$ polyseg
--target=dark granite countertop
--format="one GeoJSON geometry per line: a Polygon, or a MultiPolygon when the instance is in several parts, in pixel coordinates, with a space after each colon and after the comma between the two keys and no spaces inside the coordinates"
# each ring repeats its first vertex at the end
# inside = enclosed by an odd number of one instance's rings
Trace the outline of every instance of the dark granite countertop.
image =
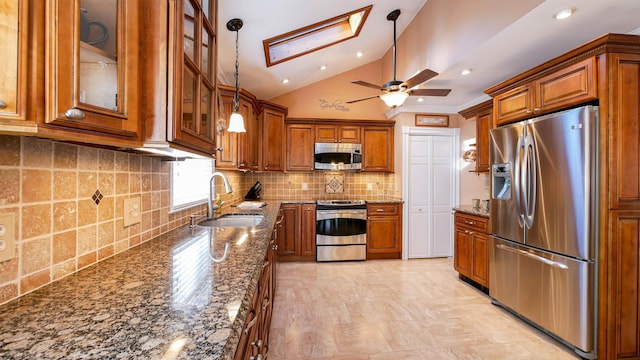
{"type": "Polygon", "coordinates": [[[478,216],[489,218],[489,212],[481,208],[475,208],[471,205],[461,205],[452,209],[456,211],[465,213],[478,216]]]}
{"type": "MultiPolygon", "coordinates": [[[[227,228],[181,227],[99,263],[0,307],[0,359],[231,359],[234,354],[252,295],[257,284],[280,203],[272,200],[261,210],[266,216],[260,225],[248,228],[227,228]],[[221,257],[226,243],[230,246],[226,259],[218,264],[209,258],[210,242],[215,257],[221,257]]],[[[241,212],[235,208],[230,208],[228,212],[241,212]]]]}

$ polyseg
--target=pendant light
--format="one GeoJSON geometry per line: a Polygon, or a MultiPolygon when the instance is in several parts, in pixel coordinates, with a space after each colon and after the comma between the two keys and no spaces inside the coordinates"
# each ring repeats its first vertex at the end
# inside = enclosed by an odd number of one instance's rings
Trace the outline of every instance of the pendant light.
{"type": "Polygon", "coordinates": [[[242,116],[239,111],[239,83],[238,79],[239,73],[239,63],[238,56],[239,58],[238,43],[238,37],[239,31],[243,25],[243,21],[237,18],[233,18],[227,22],[226,26],[229,31],[236,31],[236,44],[235,48],[236,52],[235,57],[236,60],[235,65],[235,84],[234,107],[234,111],[232,112],[227,130],[229,132],[246,132],[244,124],[244,120],[242,116]]]}

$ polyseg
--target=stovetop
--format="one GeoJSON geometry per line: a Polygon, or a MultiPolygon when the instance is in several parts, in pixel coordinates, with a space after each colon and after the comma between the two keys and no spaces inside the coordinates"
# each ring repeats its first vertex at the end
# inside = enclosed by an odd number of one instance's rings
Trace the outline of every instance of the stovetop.
{"type": "Polygon", "coordinates": [[[317,203],[319,205],[324,205],[343,206],[365,205],[367,203],[363,200],[318,200],[317,203]]]}

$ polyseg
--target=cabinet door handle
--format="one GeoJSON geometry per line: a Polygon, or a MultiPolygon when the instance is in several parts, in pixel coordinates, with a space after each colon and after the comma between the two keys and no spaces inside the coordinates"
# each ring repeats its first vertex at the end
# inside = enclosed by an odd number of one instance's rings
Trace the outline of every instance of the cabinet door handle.
{"type": "Polygon", "coordinates": [[[70,119],[81,119],[85,118],[85,114],[82,110],[74,108],[70,108],[72,109],[68,109],[65,113],[65,116],[70,119]]]}
{"type": "Polygon", "coordinates": [[[252,342],[251,345],[257,347],[258,349],[262,347],[263,343],[262,344],[262,340],[259,339],[259,340],[252,342]]]}
{"type": "Polygon", "coordinates": [[[7,107],[6,102],[2,100],[0,100],[0,109],[3,109],[7,107]]]}
{"type": "Polygon", "coordinates": [[[251,360],[262,360],[263,358],[261,354],[259,354],[255,357],[252,356],[248,359],[251,360]]]}
{"type": "Polygon", "coordinates": [[[536,113],[540,111],[540,108],[534,108],[534,112],[536,113]]]}

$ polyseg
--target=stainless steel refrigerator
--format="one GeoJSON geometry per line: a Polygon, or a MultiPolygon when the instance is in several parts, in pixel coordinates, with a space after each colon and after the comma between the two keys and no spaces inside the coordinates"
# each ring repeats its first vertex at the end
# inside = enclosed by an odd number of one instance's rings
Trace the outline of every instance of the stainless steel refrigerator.
{"type": "Polygon", "coordinates": [[[595,358],[595,282],[597,226],[597,141],[598,107],[589,105],[531,119],[491,130],[490,158],[492,175],[490,208],[491,228],[489,293],[493,302],[506,308],[563,342],[583,358],[595,358]]]}

